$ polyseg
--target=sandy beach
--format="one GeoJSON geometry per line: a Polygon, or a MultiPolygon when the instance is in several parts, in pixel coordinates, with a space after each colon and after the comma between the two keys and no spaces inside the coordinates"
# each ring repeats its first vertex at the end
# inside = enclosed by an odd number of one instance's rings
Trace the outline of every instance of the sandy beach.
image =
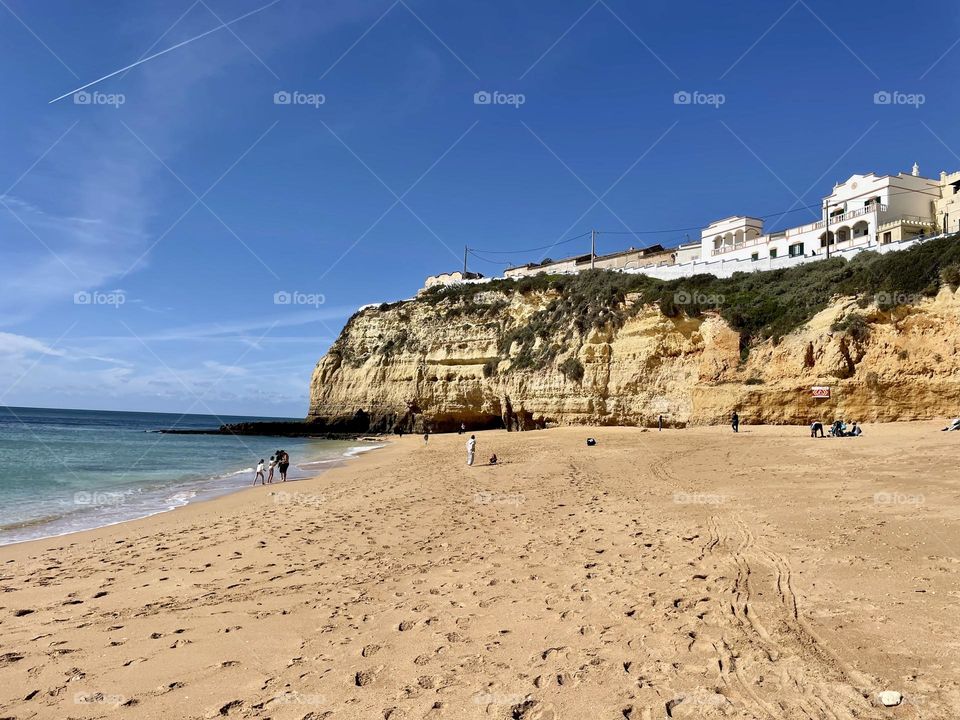
{"type": "Polygon", "coordinates": [[[261,487],[115,527],[0,548],[0,716],[7,718],[370,718],[658,719],[663,718],[952,718],[960,711],[960,476],[960,438],[929,422],[867,426],[863,438],[812,440],[803,427],[697,428],[659,432],[627,428],[564,428],[524,433],[478,432],[478,460],[496,451],[503,464],[467,468],[462,436],[406,437],[312,480],[261,487]],[[876,698],[884,689],[901,692],[901,705],[885,709],[876,698]]]}

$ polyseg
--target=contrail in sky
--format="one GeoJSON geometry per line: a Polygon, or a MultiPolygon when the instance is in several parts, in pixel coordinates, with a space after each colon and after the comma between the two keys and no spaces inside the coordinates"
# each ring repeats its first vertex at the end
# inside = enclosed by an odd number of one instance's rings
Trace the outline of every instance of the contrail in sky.
{"type": "Polygon", "coordinates": [[[51,100],[49,105],[94,85],[162,55],[184,46],[213,33],[223,29],[257,13],[261,12],[278,3],[281,0],[274,0],[270,3],[202,33],[142,59],[108,74],[98,79],[79,87],[51,100]]]}

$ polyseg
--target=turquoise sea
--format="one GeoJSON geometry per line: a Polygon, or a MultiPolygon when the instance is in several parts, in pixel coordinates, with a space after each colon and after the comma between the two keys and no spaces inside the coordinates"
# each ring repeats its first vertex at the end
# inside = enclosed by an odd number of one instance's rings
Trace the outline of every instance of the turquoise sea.
{"type": "Polygon", "coordinates": [[[222,424],[270,418],[0,407],[0,545],[94,528],[169,510],[196,500],[205,499],[252,485],[255,465],[262,458],[266,460],[278,449],[286,450],[292,459],[287,480],[304,479],[343,459],[375,447],[369,443],[321,439],[204,435],[176,435],[156,433],[160,429],[215,429],[222,424]]]}

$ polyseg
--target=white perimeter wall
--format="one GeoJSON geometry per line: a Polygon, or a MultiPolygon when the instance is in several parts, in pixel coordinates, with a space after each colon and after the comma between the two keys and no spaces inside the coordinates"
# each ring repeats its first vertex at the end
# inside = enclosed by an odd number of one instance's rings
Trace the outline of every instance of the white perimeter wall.
{"type": "MultiPolygon", "coordinates": [[[[720,278],[728,278],[736,272],[754,272],[788,268],[807,263],[820,261],[826,259],[826,254],[820,254],[794,257],[762,258],[755,261],[747,259],[729,259],[705,262],[697,262],[631,269],[623,271],[635,274],[643,274],[663,280],[672,280],[700,274],[710,274],[720,278]]],[[[875,242],[841,250],[831,250],[831,257],[841,257],[849,259],[865,250],[871,250],[883,254],[908,248],[934,238],[930,237],[923,239],[914,239],[880,245],[875,242]]]]}

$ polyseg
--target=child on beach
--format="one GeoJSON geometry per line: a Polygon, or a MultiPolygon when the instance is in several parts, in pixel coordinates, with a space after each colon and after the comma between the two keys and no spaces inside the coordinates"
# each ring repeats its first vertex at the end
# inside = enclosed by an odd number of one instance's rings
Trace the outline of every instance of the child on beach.
{"type": "Polygon", "coordinates": [[[276,463],[275,456],[271,456],[269,463],[268,470],[267,482],[272,484],[276,463]]]}
{"type": "Polygon", "coordinates": [[[256,472],[254,481],[253,485],[255,486],[258,479],[261,481],[261,484],[264,484],[264,461],[265,460],[261,459],[256,467],[256,472]]]}

